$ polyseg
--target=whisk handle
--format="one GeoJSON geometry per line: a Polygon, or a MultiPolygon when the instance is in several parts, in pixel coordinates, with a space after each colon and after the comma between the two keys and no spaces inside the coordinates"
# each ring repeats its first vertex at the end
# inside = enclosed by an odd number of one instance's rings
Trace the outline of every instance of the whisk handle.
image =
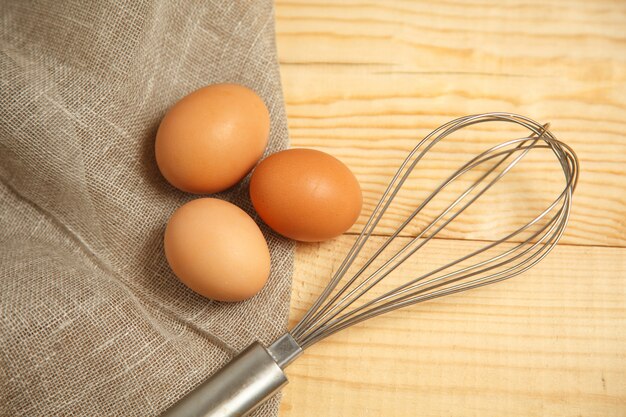
{"type": "Polygon", "coordinates": [[[302,352],[296,343],[288,355],[285,346],[288,350],[289,340],[285,340],[287,336],[292,340],[288,333],[276,341],[269,349],[257,342],[252,344],[217,372],[163,413],[160,417],[239,417],[246,416],[275,394],[288,380],[284,372],[283,368],[302,352]]]}

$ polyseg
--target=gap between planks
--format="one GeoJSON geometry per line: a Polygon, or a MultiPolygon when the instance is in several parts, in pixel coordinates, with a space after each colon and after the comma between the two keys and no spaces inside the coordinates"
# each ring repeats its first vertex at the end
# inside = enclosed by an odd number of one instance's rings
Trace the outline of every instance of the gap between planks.
{"type": "MultiPolygon", "coordinates": [[[[626,246],[616,245],[587,244],[563,242],[559,242],[556,246],[583,247],[595,247],[599,248],[620,249],[626,249],[626,246]]],[[[476,242],[480,242],[487,243],[493,242],[496,240],[481,239],[477,239],[438,237],[436,237],[431,240],[448,241],[476,242]]],[[[373,233],[369,236],[374,237],[391,237],[391,234],[373,233]]],[[[400,234],[395,237],[401,238],[414,238],[417,236],[415,235],[400,234]]],[[[359,236],[361,233],[353,232],[346,232],[341,235],[346,236],[359,236]]],[[[520,242],[511,239],[510,243],[518,243],[520,242]]]]}

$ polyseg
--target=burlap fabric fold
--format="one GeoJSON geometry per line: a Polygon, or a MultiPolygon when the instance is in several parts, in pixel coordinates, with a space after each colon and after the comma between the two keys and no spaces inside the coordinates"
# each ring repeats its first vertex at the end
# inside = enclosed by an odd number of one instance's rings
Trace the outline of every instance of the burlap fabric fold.
{"type": "MultiPolygon", "coordinates": [[[[184,95],[204,85],[217,82],[234,82],[249,86],[264,98],[272,117],[269,153],[286,147],[288,138],[275,49],[272,1],[160,1],[117,0],[84,2],[3,0],[0,4],[0,401],[0,416],[147,416],[159,414],[256,338],[267,343],[286,329],[294,245],[262,227],[271,249],[272,273],[268,284],[258,296],[246,302],[231,304],[212,302],[193,293],[176,280],[164,259],[162,238],[166,222],[174,210],[194,197],[170,187],[158,172],[153,153],[155,131],[167,108],[184,95]]],[[[258,221],[249,203],[247,181],[219,196],[238,204],[258,221]]],[[[257,411],[259,417],[277,414],[277,397],[257,411]]]]}

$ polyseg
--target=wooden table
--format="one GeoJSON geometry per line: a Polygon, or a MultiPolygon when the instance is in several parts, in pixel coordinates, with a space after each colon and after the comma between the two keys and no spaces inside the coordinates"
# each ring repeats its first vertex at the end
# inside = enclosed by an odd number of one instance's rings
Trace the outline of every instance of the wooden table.
{"type": "MultiPolygon", "coordinates": [[[[440,124],[459,116],[490,111],[516,112],[550,124],[553,132],[577,151],[582,171],[569,227],[560,244],[543,262],[523,276],[497,285],[407,308],[353,327],[313,347],[287,370],[291,382],[285,390],[280,416],[573,416],[626,416],[626,126],[626,1],[385,1],[278,0],[276,6],[278,48],[293,147],[314,147],[335,155],[351,167],[363,186],[365,204],[360,222],[344,236],[321,244],[300,244],[297,248],[290,322],[295,323],[321,291],[399,163],[420,138],[440,124]]],[[[421,252],[419,261],[409,265],[409,271],[428,270],[448,256],[465,253],[503,227],[518,195],[548,188],[550,175],[538,174],[528,183],[520,183],[492,203],[492,212],[472,216],[421,252]]],[[[441,149],[441,160],[458,163],[493,141],[515,137],[507,129],[471,132],[441,149]]],[[[417,176],[436,177],[436,166],[423,168],[417,176]]],[[[392,230],[384,224],[383,235],[392,230]]],[[[419,191],[419,181],[410,186],[419,191]]],[[[402,207],[391,215],[399,217],[402,207]]]]}

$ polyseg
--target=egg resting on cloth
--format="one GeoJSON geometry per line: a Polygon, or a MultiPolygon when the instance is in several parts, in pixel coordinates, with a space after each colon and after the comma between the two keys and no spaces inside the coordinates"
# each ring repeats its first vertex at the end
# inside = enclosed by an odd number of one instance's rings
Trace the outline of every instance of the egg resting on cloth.
{"type": "MultiPolygon", "coordinates": [[[[162,179],[153,157],[156,128],[169,106],[193,90],[212,83],[239,83],[252,89],[266,102],[271,120],[268,154],[287,147],[287,130],[275,50],[272,1],[140,1],[56,2],[9,0],[0,3],[0,228],[0,416],[153,416],[159,414],[255,339],[268,343],[285,330],[289,301],[293,244],[262,226],[274,262],[268,283],[256,297],[237,304],[212,302],[188,289],[174,277],[166,262],[162,241],[167,220],[177,207],[196,197],[177,190],[162,179]]],[[[253,215],[245,181],[217,197],[227,199],[253,215]]],[[[279,400],[275,398],[257,412],[255,416],[276,416],[279,400]]]]}

